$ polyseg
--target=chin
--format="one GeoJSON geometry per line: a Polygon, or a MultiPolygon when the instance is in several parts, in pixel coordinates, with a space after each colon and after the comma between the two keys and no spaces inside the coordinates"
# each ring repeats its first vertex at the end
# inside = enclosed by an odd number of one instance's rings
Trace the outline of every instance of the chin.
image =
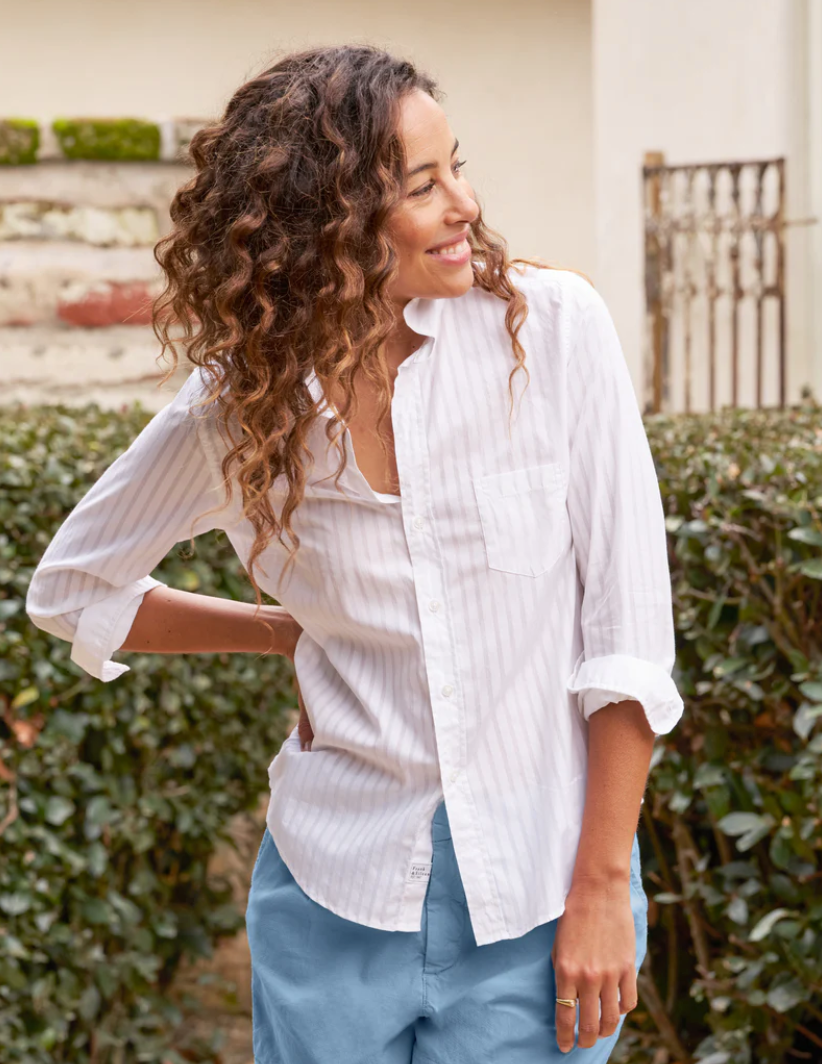
{"type": "Polygon", "coordinates": [[[474,277],[470,260],[464,271],[460,272],[459,276],[456,276],[450,286],[454,290],[453,295],[460,295],[464,294],[472,288],[474,283],[474,277]]]}
{"type": "Polygon", "coordinates": [[[443,279],[437,286],[438,291],[432,294],[431,298],[453,298],[464,294],[473,287],[474,278],[470,260],[459,271],[455,271],[452,277],[443,279]]]}
{"type": "Polygon", "coordinates": [[[406,288],[407,299],[418,298],[432,299],[441,298],[454,298],[464,294],[473,287],[474,277],[470,259],[466,264],[458,270],[453,270],[450,276],[436,277],[429,276],[418,285],[406,288]]]}

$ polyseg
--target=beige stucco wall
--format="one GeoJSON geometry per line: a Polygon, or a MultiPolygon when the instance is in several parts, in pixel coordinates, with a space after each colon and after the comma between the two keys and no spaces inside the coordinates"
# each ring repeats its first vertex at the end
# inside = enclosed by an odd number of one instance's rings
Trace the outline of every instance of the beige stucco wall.
{"type": "Polygon", "coordinates": [[[366,41],[410,57],[438,78],[447,95],[445,108],[468,163],[466,172],[482,198],[488,222],[507,236],[515,255],[537,255],[591,270],[594,257],[591,153],[590,0],[513,0],[501,7],[497,0],[421,0],[403,5],[376,0],[150,0],[118,5],[100,0],[35,0],[3,6],[3,61],[0,65],[0,113],[47,119],[59,114],[207,116],[218,113],[237,86],[282,51],[329,43],[366,41]]]}
{"type": "MultiPolygon", "coordinates": [[[[787,159],[787,217],[806,219],[814,209],[809,197],[806,44],[808,15],[814,0],[593,0],[594,156],[597,258],[595,270],[598,285],[613,311],[637,385],[642,377],[644,318],[641,167],[645,151],[663,151],[669,164],[692,163],[783,156],[787,159]]],[[[787,334],[789,401],[796,398],[803,383],[814,380],[814,343],[810,332],[808,254],[815,233],[807,227],[794,227],[787,234],[787,334]]],[[[774,386],[764,401],[774,401],[774,386]]],[[[741,402],[752,401],[747,389],[741,402]]]]}
{"type": "Polygon", "coordinates": [[[822,279],[822,6],[813,0],[804,0],[807,15],[806,26],[804,75],[806,79],[807,110],[804,114],[805,126],[804,143],[807,161],[804,209],[808,217],[820,220],[807,231],[805,243],[807,272],[806,298],[809,359],[808,378],[816,396],[822,396],[822,279]]]}

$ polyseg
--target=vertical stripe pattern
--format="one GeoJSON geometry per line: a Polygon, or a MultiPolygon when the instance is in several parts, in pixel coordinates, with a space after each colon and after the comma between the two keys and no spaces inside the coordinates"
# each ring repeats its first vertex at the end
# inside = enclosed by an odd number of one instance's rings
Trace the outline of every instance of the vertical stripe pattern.
{"type": "MultiPolygon", "coordinates": [[[[636,698],[657,735],[673,729],[684,707],[673,680],[674,631],[662,501],[633,386],[609,312],[594,288],[572,272],[528,268],[511,278],[527,297],[530,315],[520,332],[528,370],[513,375],[515,407],[508,433],[508,381],[514,363],[501,300],[476,288],[457,299],[412,299],[405,320],[426,342],[399,366],[391,410],[401,497],[376,493],[359,471],[349,435],[344,436],[349,465],[335,489],[336,449],[326,449],[325,407],[310,432],[315,464],[293,524],[302,541],[292,576],[279,586],[287,551],[274,541],[262,558],[260,582],[302,625],[294,663],[315,736],[311,751],[301,751],[296,727],[270,763],[268,827],[295,880],[310,897],[344,918],[385,930],[419,930],[426,885],[423,866],[431,861],[430,819],[443,796],[477,945],[519,936],[561,914],[572,877],[585,797],[588,719],[609,702],[636,698]]],[[[224,499],[219,466],[225,446],[213,420],[189,410],[206,388],[196,370],[170,404],[156,416],[78,504],[50,543],[30,583],[26,607],[34,624],[72,643],[72,658],[93,675],[108,681],[128,670],[110,657],[124,640],[145,592],[159,582],[149,574],[176,542],[221,527],[245,564],[254,538],[237,502],[203,517],[224,499]]],[[[275,507],[285,498],[276,482],[271,493],[275,507]]],[[[313,373],[307,381],[318,399],[323,396],[313,373]]]]}

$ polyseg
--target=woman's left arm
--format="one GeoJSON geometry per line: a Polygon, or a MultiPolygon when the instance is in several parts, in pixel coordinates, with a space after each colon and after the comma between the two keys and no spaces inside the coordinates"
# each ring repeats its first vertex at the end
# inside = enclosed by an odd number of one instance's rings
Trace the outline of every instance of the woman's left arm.
{"type": "MultiPolygon", "coordinates": [[[[588,768],[585,809],[571,887],[558,923],[553,952],[558,998],[579,999],[579,1047],[590,1047],[601,1037],[608,1037],[615,1032],[621,1015],[637,1005],[635,932],[631,902],[630,871],[631,850],[655,738],[639,702],[626,700],[599,709],[590,720],[588,742],[588,768]]],[[[557,1042],[562,1051],[573,1049],[576,1009],[556,1003],[557,1042]]]]}
{"type": "MultiPolygon", "coordinates": [[[[631,852],[655,737],[671,730],[682,715],[683,703],[671,676],[675,657],[672,598],[664,515],[657,475],[630,375],[610,314],[600,295],[584,281],[575,277],[569,284],[566,414],[569,455],[568,509],[583,596],[580,611],[583,652],[567,685],[587,726],[588,755],[585,809],[571,885],[558,925],[553,952],[558,998],[579,998],[579,1047],[588,1047],[613,1033],[622,1014],[636,1005],[635,935],[630,893],[631,852]]],[[[563,1052],[573,1048],[576,1009],[557,1003],[557,1041],[563,1052]]]]}

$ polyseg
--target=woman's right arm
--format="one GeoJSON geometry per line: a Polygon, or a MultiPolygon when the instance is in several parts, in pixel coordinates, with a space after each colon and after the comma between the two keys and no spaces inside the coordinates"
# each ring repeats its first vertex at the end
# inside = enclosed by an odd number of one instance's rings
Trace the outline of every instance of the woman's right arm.
{"type": "Polygon", "coordinates": [[[26,601],[27,614],[37,627],[72,643],[71,659],[96,678],[109,682],[129,669],[110,659],[116,649],[161,653],[249,651],[259,653],[281,653],[291,657],[300,628],[283,607],[263,606],[254,619],[255,605],[172,589],[149,575],[175,544],[211,530],[231,526],[223,503],[224,493],[211,423],[199,422],[204,410],[189,408],[207,392],[201,372],[195,369],[170,404],[153,417],[125,452],[112,463],[70,513],[48,545],[30,581],[26,601]],[[261,621],[271,624],[273,636],[261,621]]]}
{"type": "Polygon", "coordinates": [[[255,605],[228,599],[183,591],[163,586],[148,591],[143,598],[127,637],[119,649],[126,651],[161,653],[187,653],[248,652],[263,654],[281,654],[293,659],[297,639],[302,629],[286,609],[278,606],[262,606],[255,619],[255,605]],[[261,622],[265,621],[271,627],[271,634],[261,622]]]}

